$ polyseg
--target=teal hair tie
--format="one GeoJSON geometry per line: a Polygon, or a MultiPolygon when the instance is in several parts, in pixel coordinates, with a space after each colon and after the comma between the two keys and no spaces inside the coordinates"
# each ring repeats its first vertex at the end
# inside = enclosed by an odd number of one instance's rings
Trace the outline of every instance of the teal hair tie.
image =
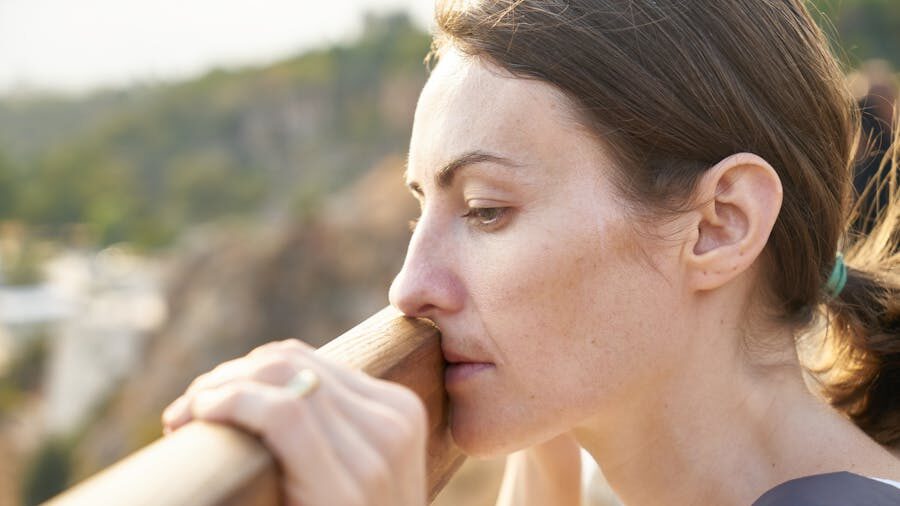
{"type": "Polygon", "coordinates": [[[827,294],[832,298],[837,298],[846,285],[847,279],[847,268],[844,262],[842,253],[837,253],[836,258],[836,262],[832,271],[827,281],[825,288],[827,294]]]}

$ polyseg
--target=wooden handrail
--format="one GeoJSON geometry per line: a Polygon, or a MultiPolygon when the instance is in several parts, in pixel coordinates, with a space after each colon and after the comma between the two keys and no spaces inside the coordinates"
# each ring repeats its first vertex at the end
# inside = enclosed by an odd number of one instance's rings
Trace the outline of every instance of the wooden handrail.
{"type": "MultiPolygon", "coordinates": [[[[197,422],[192,422],[168,436],[158,440],[47,503],[54,506],[122,505],[135,506],[219,506],[230,505],[277,506],[281,504],[279,471],[273,457],[257,438],[227,426],[197,422]]],[[[427,454],[429,501],[436,496],[465,458],[453,444],[447,428],[447,400],[443,385],[443,361],[437,328],[424,321],[406,318],[389,306],[316,351],[377,377],[398,382],[414,390],[423,400],[428,411],[430,432],[427,454]]]]}

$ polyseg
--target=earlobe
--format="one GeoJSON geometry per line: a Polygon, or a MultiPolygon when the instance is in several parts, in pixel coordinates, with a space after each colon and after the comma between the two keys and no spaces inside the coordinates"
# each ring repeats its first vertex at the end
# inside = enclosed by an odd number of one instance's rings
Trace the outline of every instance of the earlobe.
{"type": "Polygon", "coordinates": [[[749,269],[764,249],[781,207],[782,189],[780,178],[768,162],[756,155],[748,153],[739,153],[726,158],[707,171],[698,183],[695,198],[700,204],[695,211],[695,233],[690,235],[689,242],[684,249],[688,283],[691,289],[699,291],[712,290],[725,285],[749,269]]]}

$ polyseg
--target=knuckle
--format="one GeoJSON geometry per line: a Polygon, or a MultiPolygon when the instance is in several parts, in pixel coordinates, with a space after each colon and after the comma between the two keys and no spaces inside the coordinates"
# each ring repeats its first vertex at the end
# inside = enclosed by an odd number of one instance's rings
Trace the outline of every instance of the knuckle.
{"type": "Polygon", "coordinates": [[[311,349],[310,346],[296,338],[293,338],[284,340],[269,342],[258,347],[251,351],[249,355],[257,356],[258,355],[274,353],[282,353],[286,351],[303,351],[311,349]]]}
{"type": "Polygon", "coordinates": [[[386,426],[379,438],[382,446],[382,454],[387,462],[395,463],[403,461],[411,448],[415,447],[416,435],[416,431],[412,428],[412,424],[405,420],[401,419],[395,419],[392,424],[386,426]]]}
{"type": "Polygon", "coordinates": [[[286,396],[275,398],[262,406],[262,418],[264,421],[263,431],[269,433],[275,433],[287,428],[294,427],[299,417],[303,416],[303,410],[301,404],[294,399],[286,396]]]}
{"type": "Polygon", "coordinates": [[[220,392],[217,398],[220,400],[220,404],[228,406],[234,406],[239,402],[245,394],[245,389],[239,384],[230,383],[219,388],[220,392]]]}
{"type": "Polygon", "coordinates": [[[202,388],[209,381],[211,372],[209,373],[205,373],[198,376],[191,381],[186,390],[188,392],[195,391],[202,388]]]}
{"type": "Polygon", "coordinates": [[[365,458],[361,468],[361,481],[368,484],[377,484],[387,478],[389,466],[386,460],[380,455],[374,452],[365,458]]]}
{"type": "Polygon", "coordinates": [[[427,410],[421,398],[413,391],[405,387],[398,385],[397,393],[398,407],[404,419],[409,420],[415,427],[419,425],[423,427],[427,424],[427,410]]]}
{"type": "Polygon", "coordinates": [[[241,398],[241,391],[231,385],[227,385],[214,390],[209,390],[199,393],[192,401],[190,409],[194,416],[201,418],[206,418],[212,416],[224,416],[234,411],[241,398]]]}
{"type": "Polygon", "coordinates": [[[254,360],[250,374],[250,378],[255,379],[269,379],[273,380],[289,377],[295,372],[296,367],[289,358],[282,355],[266,355],[254,360]]]}
{"type": "Polygon", "coordinates": [[[192,392],[199,389],[200,387],[206,380],[204,379],[208,373],[202,374],[193,379],[185,390],[185,392],[192,392]]]}
{"type": "Polygon", "coordinates": [[[250,351],[247,355],[249,357],[255,357],[260,355],[264,355],[272,352],[279,344],[278,340],[272,342],[266,343],[259,346],[250,351]]]}
{"type": "Polygon", "coordinates": [[[363,488],[371,494],[375,494],[376,497],[382,496],[388,490],[391,474],[391,468],[386,460],[379,455],[375,454],[366,460],[360,472],[359,480],[364,486],[363,488]]]}
{"type": "Polygon", "coordinates": [[[357,484],[350,484],[347,486],[343,487],[342,499],[338,504],[345,504],[349,506],[366,506],[367,502],[367,495],[361,486],[357,484]]]}
{"type": "Polygon", "coordinates": [[[280,341],[284,347],[291,349],[298,349],[307,350],[312,348],[307,344],[301,340],[296,338],[290,338],[285,340],[280,341]]]}
{"type": "Polygon", "coordinates": [[[188,392],[209,388],[222,379],[232,376],[238,371],[242,364],[241,359],[227,361],[219,364],[209,371],[200,375],[193,379],[187,389],[188,392]]]}

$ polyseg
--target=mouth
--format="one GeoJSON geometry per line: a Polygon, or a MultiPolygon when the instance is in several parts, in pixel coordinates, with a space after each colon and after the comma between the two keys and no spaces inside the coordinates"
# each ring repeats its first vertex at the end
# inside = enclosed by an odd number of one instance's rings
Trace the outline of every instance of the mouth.
{"type": "Polygon", "coordinates": [[[490,361],[475,357],[459,351],[442,347],[442,351],[444,358],[448,365],[477,364],[487,364],[494,365],[490,361]]]}
{"type": "Polygon", "coordinates": [[[460,385],[473,379],[494,368],[495,364],[486,360],[465,354],[457,351],[444,348],[442,351],[447,364],[445,370],[444,380],[446,389],[451,390],[458,389],[460,385]]]}
{"type": "Polygon", "coordinates": [[[444,378],[445,387],[449,392],[457,389],[463,384],[471,381],[489,371],[495,367],[493,363],[477,362],[458,362],[454,363],[448,363],[445,369],[444,378]]]}

